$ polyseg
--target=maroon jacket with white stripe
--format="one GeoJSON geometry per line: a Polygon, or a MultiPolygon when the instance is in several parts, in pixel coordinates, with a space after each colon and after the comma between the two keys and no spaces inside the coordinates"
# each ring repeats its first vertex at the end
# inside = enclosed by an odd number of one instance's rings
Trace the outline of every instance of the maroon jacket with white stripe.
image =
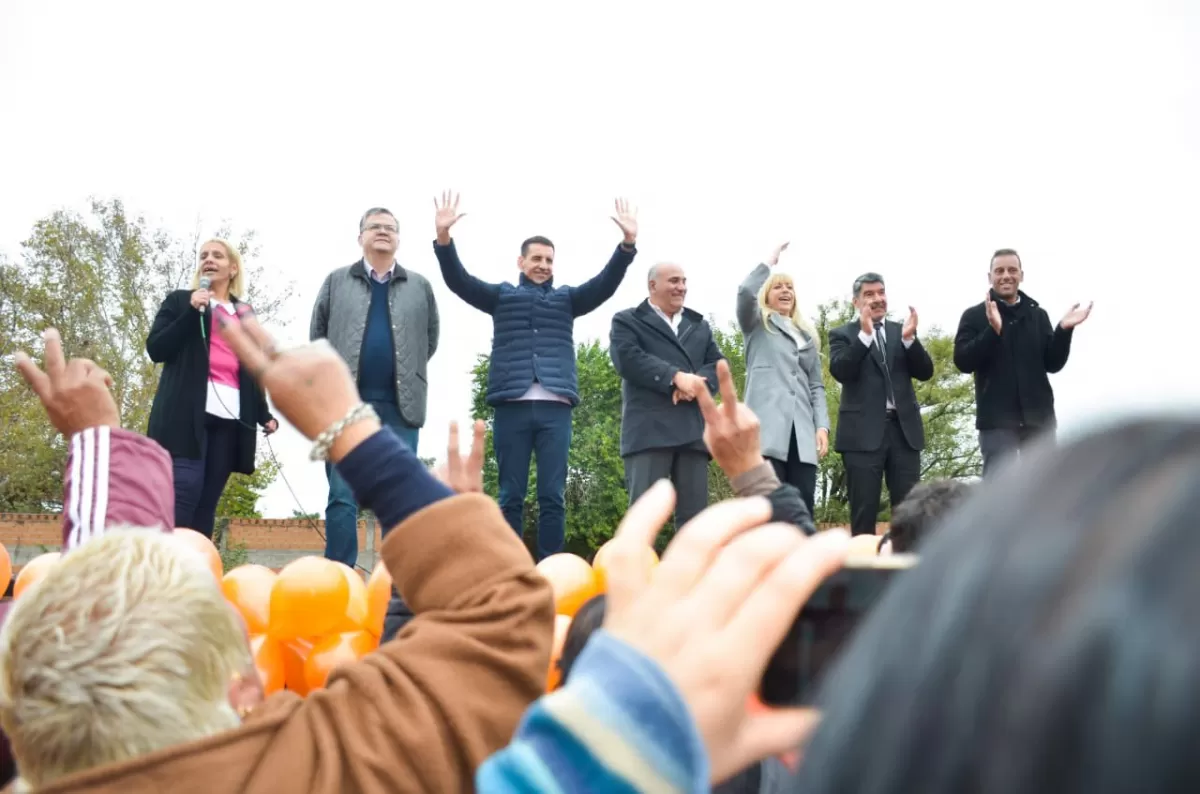
{"type": "MultiPolygon", "coordinates": [[[[100,535],[110,526],[136,526],[172,531],[174,522],[174,498],[172,462],[167,452],[155,442],[140,434],[123,429],[101,426],[83,430],[70,438],[64,482],[63,521],[63,554],[100,535]]],[[[7,784],[15,774],[7,739],[0,733],[0,786],[7,784]]],[[[0,625],[7,616],[10,603],[0,604],[0,625]]]]}
{"type": "Polygon", "coordinates": [[[71,437],[64,481],[63,523],[63,553],[103,533],[109,525],[129,525],[139,527],[157,527],[171,532],[174,522],[173,462],[167,452],[155,442],[143,435],[123,429],[101,426],[84,430],[71,437]]]}

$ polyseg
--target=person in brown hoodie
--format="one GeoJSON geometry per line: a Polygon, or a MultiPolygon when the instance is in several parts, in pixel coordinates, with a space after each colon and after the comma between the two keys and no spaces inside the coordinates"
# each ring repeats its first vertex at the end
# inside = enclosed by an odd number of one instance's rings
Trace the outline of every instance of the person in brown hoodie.
{"type": "MultiPolygon", "coordinates": [[[[160,572],[187,579],[205,572],[165,537],[111,533],[81,546],[14,604],[0,636],[0,720],[11,741],[20,776],[14,790],[45,792],[337,792],[472,791],[476,766],[509,741],[525,708],[543,692],[554,617],[550,588],[492,500],[475,492],[457,495],[427,472],[415,455],[363,408],[346,365],[324,341],[281,353],[252,319],[240,328],[223,328],[232,347],[270,393],[278,410],[334,461],[361,503],[374,511],[387,531],[382,548],[383,560],[417,617],[395,639],[364,659],[335,671],[327,686],[304,699],[285,691],[263,700],[242,626],[232,610],[212,612],[219,588],[185,588],[197,614],[219,614],[204,625],[175,624],[163,616],[188,612],[153,586],[133,590],[129,581],[152,581],[160,572]],[[120,561],[132,555],[102,552],[132,543],[145,548],[146,569],[123,577],[120,561]],[[196,633],[219,637],[226,647],[206,648],[193,640],[196,633]],[[211,718],[194,722],[177,718],[196,710],[211,718]],[[82,591],[75,580],[86,570],[91,589],[82,591]],[[129,656],[150,641],[156,651],[129,656]],[[115,623],[108,611],[121,609],[124,617],[115,623]],[[177,648],[193,653],[165,659],[177,648]],[[108,564],[108,578],[95,572],[108,564]]],[[[62,362],[61,354],[42,372],[24,356],[18,365],[51,414],[71,414],[86,385],[108,377],[91,362],[62,362]]],[[[477,491],[481,445],[465,465],[453,444],[449,481],[477,491]]]]}

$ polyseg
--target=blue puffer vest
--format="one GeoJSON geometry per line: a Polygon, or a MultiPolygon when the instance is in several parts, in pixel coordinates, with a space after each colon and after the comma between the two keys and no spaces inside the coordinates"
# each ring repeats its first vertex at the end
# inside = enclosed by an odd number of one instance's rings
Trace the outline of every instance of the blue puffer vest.
{"type": "Polygon", "coordinates": [[[521,274],[518,285],[502,284],[493,317],[494,331],[486,402],[493,405],[521,397],[536,380],[550,392],[567,398],[573,407],[579,402],[573,333],[574,319],[570,287],[553,287],[553,280],[537,285],[521,274]]]}

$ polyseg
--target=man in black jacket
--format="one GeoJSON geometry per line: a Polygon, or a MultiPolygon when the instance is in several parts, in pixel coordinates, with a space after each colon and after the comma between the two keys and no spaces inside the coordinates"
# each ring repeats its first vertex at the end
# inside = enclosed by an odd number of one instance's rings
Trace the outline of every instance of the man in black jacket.
{"type": "Polygon", "coordinates": [[[1092,307],[1075,304],[1055,327],[1051,326],[1047,312],[1019,289],[1024,276],[1020,257],[1014,249],[999,249],[993,254],[988,275],[991,287],[983,303],[968,308],[962,316],[955,340],[954,363],[961,372],[974,375],[977,409],[977,427],[985,477],[995,469],[998,461],[1010,454],[1019,454],[1020,448],[1034,436],[1054,433],[1056,425],[1054,394],[1047,374],[1061,371],[1067,362],[1074,328],[1088,318],[1092,307]]]}
{"type": "Polygon", "coordinates": [[[638,306],[619,312],[613,317],[610,336],[610,355],[622,380],[622,414],[621,447],[630,504],[661,478],[670,478],[677,492],[676,527],[680,527],[706,507],[708,499],[707,472],[709,456],[703,440],[704,422],[695,398],[706,389],[711,393],[717,392],[716,363],[723,358],[715,342],[710,325],[700,313],[683,307],[687,292],[686,274],[678,264],[657,264],[648,273],[649,297],[638,306]]]}
{"type": "Polygon", "coordinates": [[[891,505],[899,505],[921,478],[920,454],[925,442],[923,423],[912,380],[929,381],[934,375],[934,363],[917,337],[917,312],[911,307],[904,325],[887,319],[887,297],[882,275],[867,272],[854,281],[853,290],[857,319],[829,331],[829,372],[842,386],[835,449],[842,455],[847,481],[852,534],[875,534],[882,486],[885,473],[891,505]]]}

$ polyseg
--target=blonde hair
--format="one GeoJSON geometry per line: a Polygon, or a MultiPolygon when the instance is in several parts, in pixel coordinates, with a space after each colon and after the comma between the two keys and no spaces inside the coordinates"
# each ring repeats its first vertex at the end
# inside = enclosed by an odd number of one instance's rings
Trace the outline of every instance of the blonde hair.
{"type": "MultiPolygon", "coordinates": [[[[201,250],[206,245],[213,243],[220,244],[225,250],[227,256],[231,263],[236,269],[236,273],[231,278],[229,288],[230,295],[244,300],[246,291],[245,271],[240,253],[229,241],[219,238],[210,238],[201,245],[201,250]]],[[[201,269],[198,262],[190,287],[193,291],[199,288],[199,281],[201,277],[201,269]]]]}
{"type": "Polygon", "coordinates": [[[152,529],[114,529],[67,554],[15,602],[0,634],[0,724],[8,736],[23,785],[36,789],[69,774],[118,762],[236,728],[241,722],[228,697],[234,675],[254,667],[244,630],[202,557],[176,537],[152,529]]]}
{"type": "MultiPolygon", "coordinates": [[[[794,293],[794,283],[792,277],[784,273],[773,272],[763,285],[758,294],[758,304],[761,312],[763,325],[770,332],[777,332],[770,321],[770,314],[781,314],[768,306],[768,297],[773,286],[779,283],[785,283],[792,287],[794,293]]],[[[785,316],[799,329],[805,333],[815,345],[819,346],[820,342],[815,328],[807,319],[799,309],[798,300],[794,299],[791,313],[785,316]]]]}

